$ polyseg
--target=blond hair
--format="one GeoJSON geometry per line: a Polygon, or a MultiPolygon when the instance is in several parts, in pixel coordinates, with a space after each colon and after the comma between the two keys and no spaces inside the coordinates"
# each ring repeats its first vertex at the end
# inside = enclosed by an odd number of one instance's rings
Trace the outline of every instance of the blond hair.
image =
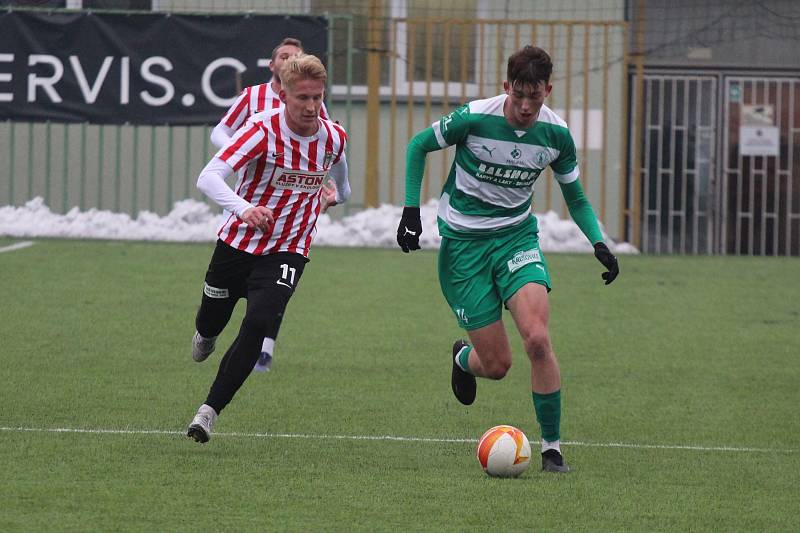
{"type": "Polygon", "coordinates": [[[308,54],[302,53],[288,58],[283,65],[280,71],[280,77],[283,88],[291,90],[297,80],[307,79],[318,80],[324,83],[327,81],[327,72],[323,64],[316,56],[308,54]]]}

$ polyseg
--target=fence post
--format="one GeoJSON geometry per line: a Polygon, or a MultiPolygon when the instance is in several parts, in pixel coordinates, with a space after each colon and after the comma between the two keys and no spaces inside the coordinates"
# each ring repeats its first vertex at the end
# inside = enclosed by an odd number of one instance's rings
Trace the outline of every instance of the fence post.
{"type": "Polygon", "coordinates": [[[634,7],[635,33],[636,40],[634,93],[635,97],[633,125],[633,159],[631,171],[632,181],[632,196],[630,204],[632,215],[632,237],[631,242],[642,250],[641,221],[641,183],[642,135],[644,96],[643,92],[644,86],[644,69],[645,43],[644,39],[645,13],[645,0],[637,0],[634,7]]]}
{"type": "Polygon", "coordinates": [[[378,186],[379,182],[378,160],[379,144],[380,87],[381,35],[381,0],[370,0],[369,9],[367,44],[367,118],[365,191],[364,202],[366,207],[377,207],[379,202],[378,186]]]}

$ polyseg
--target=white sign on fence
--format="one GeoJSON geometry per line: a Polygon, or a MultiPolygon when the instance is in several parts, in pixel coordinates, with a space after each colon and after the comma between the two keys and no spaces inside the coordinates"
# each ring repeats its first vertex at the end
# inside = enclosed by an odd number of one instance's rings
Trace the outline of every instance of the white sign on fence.
{"type": "Polygon", "coordinates": [[[741,105],[741,118],[739,134],[740,154],[744,156],[779,156],[780,137],[778,128],[774,124],[774,105],[741,105]]]}
{"type": "Polygon", "coordinates": [[[774,126],[741,126],[739,133],[740,154],[743,156],[779,156],[780,137],[778,128],[774,126]]]}

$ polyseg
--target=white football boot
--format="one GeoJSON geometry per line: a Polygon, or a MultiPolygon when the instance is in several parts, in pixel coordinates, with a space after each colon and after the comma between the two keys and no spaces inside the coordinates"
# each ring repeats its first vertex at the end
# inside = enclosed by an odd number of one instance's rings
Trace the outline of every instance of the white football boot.
{"type": "Polygon", "coordinates": [[[213,426],[216,420],[218,415],[213,408],[203,403],[198,410],[187,430],[187,436],[193,439],[197,442],[204,443],[209,441],[212,431],[213,426]]]}
{"type": "Polygon", "coordinates": [[[209,355],[214,352],[217,337],[205,338],[196,332],[192,340],[192,357],[194,361],[201,362],[208,358],[209,355]]]}

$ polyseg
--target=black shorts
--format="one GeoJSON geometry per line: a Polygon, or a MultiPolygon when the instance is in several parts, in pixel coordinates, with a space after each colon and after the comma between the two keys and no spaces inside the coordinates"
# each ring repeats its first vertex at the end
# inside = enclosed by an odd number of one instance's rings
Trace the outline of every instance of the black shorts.
{"type": "Polygon", "coordinates": [[[246,298],[249,292],[263,290],[268,294],[277,294],[290,297],[296,288],[308,259],[300,254],[289,252],[280,252],[264,255],[254,255],[234,248],[218,239],[205,278],[204,295],[210,298],[230,299],[235,301],[242,297],[246,298]]]}

